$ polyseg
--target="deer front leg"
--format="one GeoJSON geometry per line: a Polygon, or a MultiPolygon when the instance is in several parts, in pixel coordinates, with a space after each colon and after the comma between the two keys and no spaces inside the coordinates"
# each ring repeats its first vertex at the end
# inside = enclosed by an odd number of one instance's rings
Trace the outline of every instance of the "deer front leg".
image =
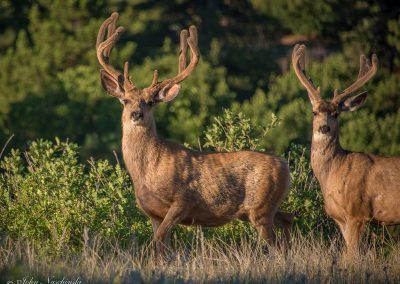
{"type": "MultiPolygon", "coordinates": [[[[153,238],[155,239],[155,236],[158,229],[162,221],[161,219],[155,218],[151,218],[153,234],[153,238]]],[[[167,235],[165,239],[165,243],[168,244],[169,244],[170,240],[171,230],[167,233],[167,235]]]]}
{"type": "Polygon", "coordinates": [[[158,228],[154,235],[154,240],[155,238],[157,248],[157,252],[161,254],[162,255],[164,255],[164,251],[167,245],[168,245],[167,240],[170,232],[173,226],[178,223],[185,218],[186,214],[187,214],[187,210],[185,207],[177,205],[173,205],[169,210],[166,215],[164,219],[158,227],[158,228]]]}
{"type": "Polygon", "coordinates": [[[151,217],[150,219],[151,219],[153,233],[153,237],[155,237],[156,231],[157,233],[158,228],[161,223],[161,220],[160,220],[156,218],[151,217]]]}
{"type": "Polygon", "coordinates": [[[345,223],[340,225],[341,230],[346,243],[347,251],[348,254],[352,254],[360,252],[359,251],[359,246],[360,242],[363,232],[365,226],[365,222],[357,219],[348,219],[345,223]]]}

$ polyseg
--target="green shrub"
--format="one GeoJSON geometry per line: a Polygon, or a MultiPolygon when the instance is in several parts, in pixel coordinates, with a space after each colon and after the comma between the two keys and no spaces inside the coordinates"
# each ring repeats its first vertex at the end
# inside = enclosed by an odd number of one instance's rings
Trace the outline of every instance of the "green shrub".
{"type": "Polygon", "coordinates": [[[228,152],[244,150],[263,150],[260,143],[260,140],[267,136],[268,132],[272,129],[280,125],[280,119],[272,113],[271,122],[265,127],[256,127],[247,116],[240,112],[235,112],[229,109],[225,109],[222,116],[218,116],[214,118],[214,122],[207,128],[204,134],[204,140],[203,147],[218,151],[228,152]]]}
{"type": "Polygon", "coordinates": [[[323,199],[322,193],[318,182],[312,172],[312,169],[308,153],[311,151],[307,148],[301,145],[291,144],[287,157],[291,173],[291,185],[289,194],[287,199],[282,206],[286,211],[295,213],[295,225],[301,232],[307,234],[311,232],[320,232],[326,235],[334,233],[336,230],[334,223],[326,214],[324,210],[323,199]]]}
{"type": "Polygon", "coordinates": [[[85,165],[78,163],[78,148],[76,144],[60,142],[57,138],[55,142],[40,140],[31,144],[27,151],[12,150],[10,154],[1,161],[0,184],[0,229],[10,236],[16,238],[23,237],[37,242],[50,249],[57,250],[66,245],[76,248],[80,247],[85,228],[94,233],[105,236],[119,239],[122,243],[128,241],[133,237],[143,240],[149,236],[150,228],[142,214],[137,210],[134,195],[128,175],[119,165],[113,166],[106,160],[90,161],[85,165]]]}

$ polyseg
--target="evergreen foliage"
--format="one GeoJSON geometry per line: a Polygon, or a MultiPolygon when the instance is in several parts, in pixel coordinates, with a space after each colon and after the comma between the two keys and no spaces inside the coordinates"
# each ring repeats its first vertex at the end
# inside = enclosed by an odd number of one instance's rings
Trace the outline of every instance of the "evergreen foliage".
{"type": "Polygon", "coordinates": [[[52,139],[56,136],[82,145],[81,156],[85,159],[91,156],[111,158],[113,150],[119,151],[121,135],[120,126],[120,106],[101,89],[94,45],[98,29],[102,21],[113,11],[120,11],[119,23],[127,29],[112,54],[111,61],[121,69],[123,61],[129,59],[133,79],[142,88],[150,83],[153,69],[159,68],[161,80],[177,72],[178,32],[192,23],[199,28],[201,61],[193,76],[183,83],[181,95],[172,103],[160,105],[156,111],[158,130],[163,137],[194,145],[213,115],[220,115],[223,109],[231,106],[247,115],[260,127],[265,127],[273,112],[282,119],[281,128],[272,130],[267,140],[263,138],[262,147],[280,153],[286,152],[291,143],[309,144],[310,140],[311,109],[304,90],[300,86],[290,68],[290,54],[294,43],[286,40],[300,35],[309,47],[312,65],[308,68],[315,82],[323,87],[326,96],[332,95],[333,88],[343,88],[357,76],[358,57],[360,53],[370,54],[376,52],[380,60],[378,76],[365,87],[371,92],[367,104],[361,112],[344,116],[341,121],[341,134],[343,145],[354,150],[363,150],[381,154],[399,154],[400,135],[396,131],[399,127],[399,51],[400,9],[396,0],[374,1],[367,0],[347,1],[340,0],[328,1],[237,1],[203,1],[183,0],[163,1],[119,0],[107,1],[77,0],[59,1],[18,1],[4,0],[0,6],[0,145],[14,133],[13,146],[19,147],[39,138],[52,139]]]}

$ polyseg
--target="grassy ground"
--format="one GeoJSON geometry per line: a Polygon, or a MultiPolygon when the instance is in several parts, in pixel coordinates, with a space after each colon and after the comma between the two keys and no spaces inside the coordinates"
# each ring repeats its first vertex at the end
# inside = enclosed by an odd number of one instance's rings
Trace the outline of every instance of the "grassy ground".
{"type": "Polygon", "coordinates": [[[221,241],[207,241],[199,233],[192,243],[186,244],[175,240],[175,246],[168,259],[163,261],[154,256],[151,244],[139,247],[134,244],[128,249],[122,249],[116,244],[108,240],[84,237],[83,249],[78,252],[60,252],[55,256],[35,249],[35,245],[29,242],[4,239],[0,249],[0,283],[24,283],[16,281],[39,281],[35,283],[94,283],[98,282],[111,283],[217,283],[225,282],[236,283],[383,283],[400,283],[400,244],[387,244],[384,249],[372,246],[364,247],[361,256],[347,256],[341,251],[342,243],[336,239],[326,242],[314,237],[293,236],[291,247],[285,252],[281,250],[267,252],[260,243],[247,240],[234,244],[228,244],[221,241]],[[63,280],[76,282],[61,282],[63,280]]]}

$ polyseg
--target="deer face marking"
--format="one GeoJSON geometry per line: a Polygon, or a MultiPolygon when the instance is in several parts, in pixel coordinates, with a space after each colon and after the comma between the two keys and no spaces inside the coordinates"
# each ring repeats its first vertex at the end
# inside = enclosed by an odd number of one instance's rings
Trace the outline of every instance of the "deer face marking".
{"type": "Polygon", "coordinates": [[[136,91],[125,94],[124,98],[120,100],[124,107],[122,117],[124,123],[131,123],[136,126],[145,126],[153,123],[153,116],[152,111],[155,104],[154,95],[146,95],[141,89],[136,91]]]}
{"type": "Polygon", "coordinates": [[[340,112],[338,106],[333,103],[326,101],[321,100],[314,105],[313,108],[314,119],[313,120],[313,129],[314,135],[317,135],[317,137],[323,138],[323,136],[333,136],[337,129],[337,118],[340,112]]]}

